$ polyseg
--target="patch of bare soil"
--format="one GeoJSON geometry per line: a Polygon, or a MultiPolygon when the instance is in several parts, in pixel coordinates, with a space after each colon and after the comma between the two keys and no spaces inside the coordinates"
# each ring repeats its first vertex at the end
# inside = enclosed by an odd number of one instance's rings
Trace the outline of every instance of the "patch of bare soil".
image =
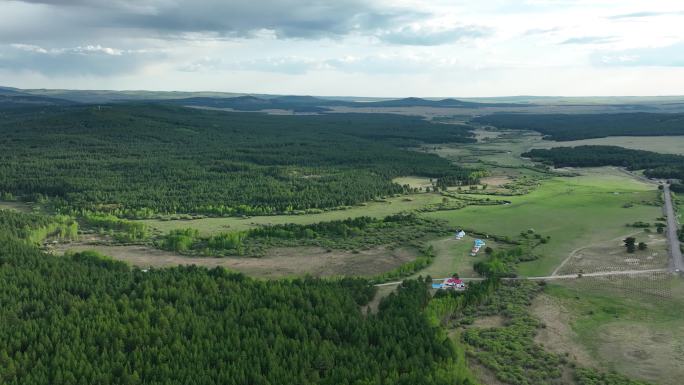
{"type": "Polygon", "coordinates": [[[570,312],[556,299],[547,295],[543,294],[536,297],[533,302],[531,308],[532,313],[542,321],[545,327],[539,329],[534,341],[544,346],[548,350],[555,353],[563,355],[567,353],[569,358],[573,361],[583,366],[594,366],[591,358],[589,354],[580,344],[576,342],[577,336],[570,326],[572,320],[570,312]]]}
{"type": "Polygon", "coordinates": [[[22,202],[0,201],[0,209],[17,211],[27,213],[27,212],[31,212],[31,208],[29,205],[22,202]]]}
{"type": "Polygon", "coordinates": [[[505,318],[500,315],[493,315],[491,316],[487,316],[475,318],[472,324],[466,326],[469,328],[482,328],[480,329],[492,328],[503,327],[505,323],[505,318]]]}
{"type": "Polygon", "coordinates": [[[641,270],[664,268],[668,265],[668,258],[666,239],[662,234],[640,234],[637,241],[645,241],[648,245],[647,250],[637,250],[633,253],[627,253],[621,239],[608,241],[603,244],[592,245],[573,251],[563,266],[558,270],[557,274],[575,274],[580,272],[589,273],[608,271],[641,270]]]}
{"type": "Polygon", "coordinates": [[[398,249],[392,250],[382,247],[361,251],[357,253],[342,251],[330,251],[317,247],[276,248],[269,251],[266,256],[260,258],[242,257],[226,257],[222,258],[206,257],[190,257],[141,245],[132,245],[128,246],[88,244],[59,244],[54,247],[55,252],[61,254],[68,250],[76,251],[93,250],[142,268],[157,267],[168,267],[182,265],[194,265],[210,267],[220,266],[254,276],[270,278],[308,274],[315,276],[329,276],[342,275],[369,276],[390,270],[415,258],[415,253],[407,249],[398,249]]]}
{"type": "Polygon", "coordinates": [[[480,184],[484,185],[485,184],[492,187],[499,187],[506,184],[511,182],[511,178],[507,176],[490,176],[492,177],[488,177],[482,178],[480,180],[480,184]]]}

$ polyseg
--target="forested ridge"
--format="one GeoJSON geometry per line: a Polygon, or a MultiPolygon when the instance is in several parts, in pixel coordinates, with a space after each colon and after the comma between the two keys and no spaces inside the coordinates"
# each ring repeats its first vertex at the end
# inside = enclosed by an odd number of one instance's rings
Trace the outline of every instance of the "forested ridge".
{"type": "Polygon", "coordinates": [[[393,115],[334,114],[315,116],[272,116],[260,114],[218,112],[168,106],[140,105],[109,105],[103,106],[41,107],[0,111],[0,192],[7,192],[33,200],[44,200],[47,196],[58,211],[70,212],[87,210],[112,213],[119,216],[148,217],[157,213],[196,213],[214,215],[271,214],[299,210],[329,208],[355,204],[382,196],[405,192],[407,188],[390,182],[393,177],[404,175],[420,175],[456,183],[475,178],[471,171],[462,169],[435,155],[406,150],[422,143],[473,142],[468,126],[432,124],[419,118],[393,115]]]}
{"type": "Polygon", "coordinates": [[[644,170],[645,176],[656,178],[665,178],[684,179],[684,156],[669,154],[663,154],[649,151],[628,149],[616,146],[593,146],[557,147],[550,149],[534,149],[521,155],[540,161],[550,163],[557,167],[586,167],[613,166],[624,167],[630,170],[644,170]]]}
{"type": "Polygon", "coordinates": [[[472,122],[484,125],[489,125],[504,129],[525,130],[537,131],[544,135],[544,139],[563,141],[616,136],[647,136],[684,135],[684,114],[676,113],[613,113],[591,114],[526,114],[498,113],[475,118],[472,122]]]}

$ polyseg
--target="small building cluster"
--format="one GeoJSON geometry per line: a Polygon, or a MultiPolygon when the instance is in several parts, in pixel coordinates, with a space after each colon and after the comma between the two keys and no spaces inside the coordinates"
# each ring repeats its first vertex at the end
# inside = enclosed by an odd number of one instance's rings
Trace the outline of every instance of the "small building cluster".
{"type": "Polygon", "coordinates": [[[458,240],[460,240],[464,238],[466,234],[463,230],[458,230],[455,235],[455,239],[458,240]]]}
{"type": "Polygon", "coordinates": [[[474,244],[470,254],[472,256],[476,256],[479,251],[480,251],[481,247],[485,246],[485,242],[484,241],[480,239],[476,239],[474,242],[474,244]]]}
{"type": "Polygon", "coordinates": [[[445,280],[441,283],[433,283],[432,286],[433,289],[440,289],[459,290],[464,290],[467,288],[465,283],[461,279],[454,277],[452,277],[445,280]]]}

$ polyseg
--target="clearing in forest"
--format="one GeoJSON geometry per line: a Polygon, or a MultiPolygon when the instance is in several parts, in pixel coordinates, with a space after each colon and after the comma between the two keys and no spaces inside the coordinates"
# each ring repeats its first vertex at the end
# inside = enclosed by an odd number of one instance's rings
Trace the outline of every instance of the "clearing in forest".
{"type": "Polygon", "coordinates": [[[58,253],[69,251],[77,252],[87,250],[92,250],[141,268],[158,268],[182,265],[197,265],[211,268],[219,266],[251,276],[259,278],[277,278],[310,275],[319,277],[328,276],[364,276],[368,277],[383,273],[415,259],[417,251],[407,248],[388,249],[382,246],[356,252],[323,249],[319,247],[294,247],[269,249],[265,256],[257,258],[251,257],[187,257],[172,252],[155,249],[146,246],[98,245],[76,244],[77,245],[61,244],[54,250],[58,253]]]}
{"type": "Polygon", "coordinates": [[[233,231],[239,231],[254,228],[260,225],[271,225],[292,223],[297,224],[310,224],[365,216],[380,218],[406,211],[411,211],[422,208],[428,205],[440,203],[442,199],[441,195],[433,193],[426,193],[422,194],[414,194],[390,198],[379,201],[370,202],[344,210],[332,210],[314,214],[290,215],[277,215],[246,217],[225,217],[194,219],[166,220],[153,219],[140,221],[165,234],[172,230],[178,229],[191,228],[197,229],[202,236],[233,231]]]}

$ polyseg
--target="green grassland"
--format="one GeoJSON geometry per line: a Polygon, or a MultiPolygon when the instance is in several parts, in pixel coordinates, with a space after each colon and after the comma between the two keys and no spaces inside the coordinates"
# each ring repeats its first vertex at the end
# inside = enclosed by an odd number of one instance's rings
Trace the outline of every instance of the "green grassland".
{"type": "Polygon", "coordinates": [[[456,240],[454,236],[446,238],[437,239],[427,243],[434,248],[434,258],[431,265],[419,272],[416,276],[421,275],[425,276],[429,275],[434,278],[443,278],[448,277],[455,273],[462,277],[477,277],[478,275],[473,269],[473,264],[485,259],[485,254],[482,250],[476,257],[470,257],[470,252],[473,245],[474,238],[467,236],[460,240],[456,240]]]}
{"type": "Polygon", "coordinates": [[[641,182],[610,168],[583,170],[584,175],[577,177],[558,177],[543,181],[539,188],[527,195],[508,197],[512,204],[502,206],[470,206],[460,210],[425,213],[426,217],[446,220],[452,225],[475,229],[497,235],[514,237],[521,232],[531,228],[545,236],[552,236],[548,244],[540,246],[534,251],[542,256],[539,260],[520,264],[519,274],[530,276],[548,275],[575,249],[613,239],[629,232],[625,225],[639,220],[652,221],[661,215],[661,207],[642,204],[641,201],[654,202],[657,198],[656,186],[641,182]],[[622,207],[630,204],[634,206],[627,208],[622,207]]]}
{"type": "Polygon", "coordinates": [[[167,221],[158,219],[144,220],[140,221],[164,233],[177,229],[192,228],[199,230],[201,235],[207,235],[230,231],[239,231],[254,228],[260,225],[293,223],[298,224],[309,224],[365,216],[379,218],[405,211],[411,211],[422,208],[428,205],[440,203],[442,198],[439,194],[431,193],[423,193],[391,198],[381,201],[371,202],[344,210],[333,210],[315,214],[258,216],[246,218],[233,217],[207,218],[188,220],[171,220],[167,221]]]}
{"type": "Polygon", "coordinates": [[[542,142],[540,134],[531,132],[515,131],[491,131],[477,130],[476,137],[480,142],[472,144],[449,144],[437,146],[429,145],[423,146],[423,150],[434,153],[448,159],[465,164],[479,164],[484,163],[491,166],[498,165],[508,167],[532,166],[533,162],[521,158],[520,154],[527,151],[539,142],[542,142]]]}
{"type": "Polygon", "coordinates": [[[646,380],[663,385],[678,385],[684,373],[684,367],[680,364],[684,358],[684,283],[681,279],[661,274],[652,276],[640,276],[609,279],[586,279],[549,285],[546,292],[560,302],[563,310],[569,312],[575,342],[587,350],[598,367],[617,371],[633,378],[646,380]]]}

